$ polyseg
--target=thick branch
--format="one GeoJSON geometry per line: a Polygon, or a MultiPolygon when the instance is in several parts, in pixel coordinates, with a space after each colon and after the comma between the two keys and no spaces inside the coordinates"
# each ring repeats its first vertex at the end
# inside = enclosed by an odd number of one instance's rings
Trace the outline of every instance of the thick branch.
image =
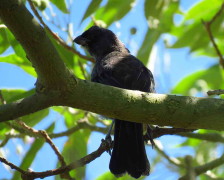
{"type": "Polygon", "coordinates": [[[30,60],[38,75],[39,82],[46,88],[50,87],[51,88],[60,89],[68,87],[69,83],[66,83],[69,81],[70,77],[69,73],[59,55],[55,48],[47,36],[44,30],[37,22],[34,18],[26,8],[22,2],[22,0],[0,0],[0,18],[13,34],[23,47],[26,52],[28,59],[30,60]]]}
{"type": "Polygon", "coordinates": [[[87,81],[78,80],[78,84],[69,98],[67,98],[63,105],[86,110],[113,118],[120,118],[118,119],[133,121],[164,126],[172,126],[181,128],[198,129],[205,129],[224,130],[224,100],[220,99],[204,98],[169,95],[145,93],[138,91],[125,90],[96,83],[92,83],[87,81]]]}
{"type": "Polygon", "coordinates": [[[23,115],[31,113],[53,105],[59,105],[68,106],[93,112],[113,118],[117,118],[130,121],[139,122],[164,126],[170,126],[191,129],[203,129],[224,130],[224,100],[220,99],[192,97],[169,95],[145,93],[138,91],[127,90],[81,80],[77,80],[77,86],[71,91],[60,94],[54,93],[34,95],[19,102],[0,106],[0,122],[14,119],[23,115]]]}
{"type": "Polygon", "coordinates": [[[22,116],[30,114],[49,107],[55,104],[56,97],[58,97],[58,94],[56,93],[49,93],[47,94],[35,94],[31,96],[21,100],[14,103],[7,104],[0,106],[0,122],[2,122],[5,120],[12,120],[22,116]]]}

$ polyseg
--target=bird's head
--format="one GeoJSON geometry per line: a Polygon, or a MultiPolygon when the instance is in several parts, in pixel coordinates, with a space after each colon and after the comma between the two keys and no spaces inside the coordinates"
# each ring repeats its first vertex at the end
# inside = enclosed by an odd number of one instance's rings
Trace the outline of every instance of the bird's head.
{"type": "Polygon", "coordinates": [[[105,56],[111,52],[116,51],[124,52],[127,51],[127,50],[124,45],[117,37],[113,32],[107,29],[98,27],[99,26],[93,26],[87,30],[79,36],[74,39],[74,42],[82,46],[87,49],[87,50],[96,60],[101,59],[105,56]]]}

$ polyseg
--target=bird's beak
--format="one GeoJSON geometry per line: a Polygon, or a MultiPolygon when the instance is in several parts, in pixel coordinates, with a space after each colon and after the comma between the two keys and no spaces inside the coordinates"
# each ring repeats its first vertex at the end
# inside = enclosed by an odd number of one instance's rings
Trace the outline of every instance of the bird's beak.
{"type": "Polygon", "coordinates": [[[77,37],[72,41],[75,42],[77,44],[84,46],[86,46],[88,43],[88,41],[85,37],[84,39],[81,35],[77,37]]]}

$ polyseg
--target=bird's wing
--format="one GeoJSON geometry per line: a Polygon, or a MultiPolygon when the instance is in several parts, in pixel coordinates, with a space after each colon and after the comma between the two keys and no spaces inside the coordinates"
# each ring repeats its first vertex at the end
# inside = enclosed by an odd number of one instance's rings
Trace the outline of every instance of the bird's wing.
{"type": "Polygon", "coordinates": [[[127,56],[114,56],[107,58],[109,59],[104,60],[103,65],[96,65],[92,75],[92,81],[104,84],[121,88],[134,90],[138,90],[146,92],[154,92],[154,82],[152,73],[136,58],[135,57],[130,55],[125,55],[127,56]]]}

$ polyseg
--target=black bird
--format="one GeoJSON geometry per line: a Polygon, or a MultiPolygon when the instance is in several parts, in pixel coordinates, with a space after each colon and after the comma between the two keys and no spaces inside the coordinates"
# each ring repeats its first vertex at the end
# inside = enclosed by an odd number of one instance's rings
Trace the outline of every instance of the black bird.
{"type": "MultiPolygon", "coordinates": [[[[87,50],[94,58],[96,62],[91,75],[91,81],[103,84],[131,90],[139,90],[145,92],[154,92],[154,81],[152,73],[144,66],[140,60],[133,56],[125,46],[112,31],[96,26],[92,26],[92,27],[79,36],[74,39],[74,42],[85,47],[87,50]]],[[[121,176],[127,172],[129,174],[134,178],[138,178],[142,175],[149,175],[150,171],[150,166],[145,149],[143,135],[143,125],[140,123],[131,122],[115,119],[114,144],[109,166],[111,172],[117,177],[121,176]]]]}

